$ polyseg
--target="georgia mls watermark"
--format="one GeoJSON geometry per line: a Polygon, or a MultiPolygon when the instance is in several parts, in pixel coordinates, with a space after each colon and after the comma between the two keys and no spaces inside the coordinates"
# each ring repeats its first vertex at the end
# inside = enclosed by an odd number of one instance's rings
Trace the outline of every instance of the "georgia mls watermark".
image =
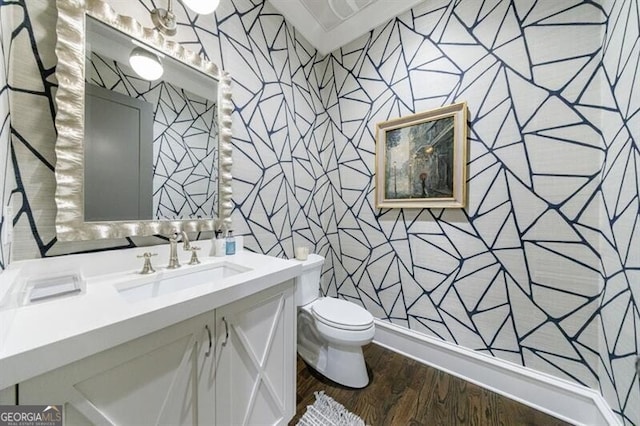
{"type": "Polygon", "coordinates": [[[63,417],[61,405],[7,405],[0,405],[0,426],[63,426],[63,417]]]}

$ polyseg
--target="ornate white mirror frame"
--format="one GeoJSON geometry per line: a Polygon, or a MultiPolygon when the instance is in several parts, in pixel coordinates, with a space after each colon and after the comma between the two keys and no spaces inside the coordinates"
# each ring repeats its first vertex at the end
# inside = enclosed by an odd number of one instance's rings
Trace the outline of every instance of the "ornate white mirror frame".
{"type": "Polygon", "coordinates": [[[120,15],[107,4],[100,0],[57,0],[58,13],[56,54],[58,59],[56,74],[59,84],[56,96],[57,112],[55,123],[58,134],[55,151],[57,158],[55,173],[57,182],[55,197],[57,207],[56,224],[57,238],[62,241],[90,240],[108,238],[120,238],[132,236],[168,235],[174,231],[199,232],[213,229],[214,225],[230,228],[232,204],[231,175],[232,156],[231,139],[231,114],[233,109],[229,75],[212,63],[177,43],[166,39],[156,30],[144,27],[131,17],[120,15]],[[87,15],[143,43],[152,47],[198,71],[218,80],[218,124],[219,128],[218,195],[218,216],[215,223],[213,218],[179,220],[112,221],[84,222],[84,211],[85,59],[86,23],[87,15]]]}

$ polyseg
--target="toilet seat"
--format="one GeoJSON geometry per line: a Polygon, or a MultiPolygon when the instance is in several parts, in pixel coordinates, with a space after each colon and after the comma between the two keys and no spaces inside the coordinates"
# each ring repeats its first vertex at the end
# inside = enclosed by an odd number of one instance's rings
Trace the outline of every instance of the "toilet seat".
{"type": "Polygon", "coordinates": [[[316,300],[311,307],[311,311],[314,318],[325,325],[343,330],[358,331],[366,330],[372,327],[374,323],[373,316],[365,309],[353,303],[339,299],[327,297],[316,300]]]}

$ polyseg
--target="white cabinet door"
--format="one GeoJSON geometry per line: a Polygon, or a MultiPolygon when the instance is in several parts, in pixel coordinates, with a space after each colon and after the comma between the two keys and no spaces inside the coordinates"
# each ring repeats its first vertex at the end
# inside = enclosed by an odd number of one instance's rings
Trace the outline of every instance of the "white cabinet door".
{"type": "Polygon", "coordinates": [[[295,309],[293,293],[293,282],[290,281],[220,308],[216,310],[216,349],[217,363],[216,388],[216,425],[266,425],[279,424],[286,425],[295,413],[295,358],[296,348],[295,309]]]}
{"type": "Polygon", "coordinates": [[[19,389],[20,404],[61,404],[65,406],[65,425],[90,424],[113,425],[213,425],[215,415],[214,358],[213,350],[209,350],[210,335],[214,330],[215,315],[211,313],[201,315],[55,370],[20,384],[19,389]]]}

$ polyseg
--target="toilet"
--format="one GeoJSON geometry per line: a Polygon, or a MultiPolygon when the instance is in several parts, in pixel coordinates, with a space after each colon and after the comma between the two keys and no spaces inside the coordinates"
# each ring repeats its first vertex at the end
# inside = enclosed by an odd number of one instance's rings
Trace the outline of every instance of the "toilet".
{"type": "Polygon", "coordinates": [[[353,388],[363,388],[369,383],[369,379],[361,347],[373,340],[375,329],[373,316],[363,308],[349,301],[328,297],[320,297],[320,279],[324,258],[315,254],[310,254],[307,260],[302,262],[303,272],[296,280],[295,298],[298,309],[297,320],[297,351],[301,358],[316,371],[335,382],[353,388]]]}

